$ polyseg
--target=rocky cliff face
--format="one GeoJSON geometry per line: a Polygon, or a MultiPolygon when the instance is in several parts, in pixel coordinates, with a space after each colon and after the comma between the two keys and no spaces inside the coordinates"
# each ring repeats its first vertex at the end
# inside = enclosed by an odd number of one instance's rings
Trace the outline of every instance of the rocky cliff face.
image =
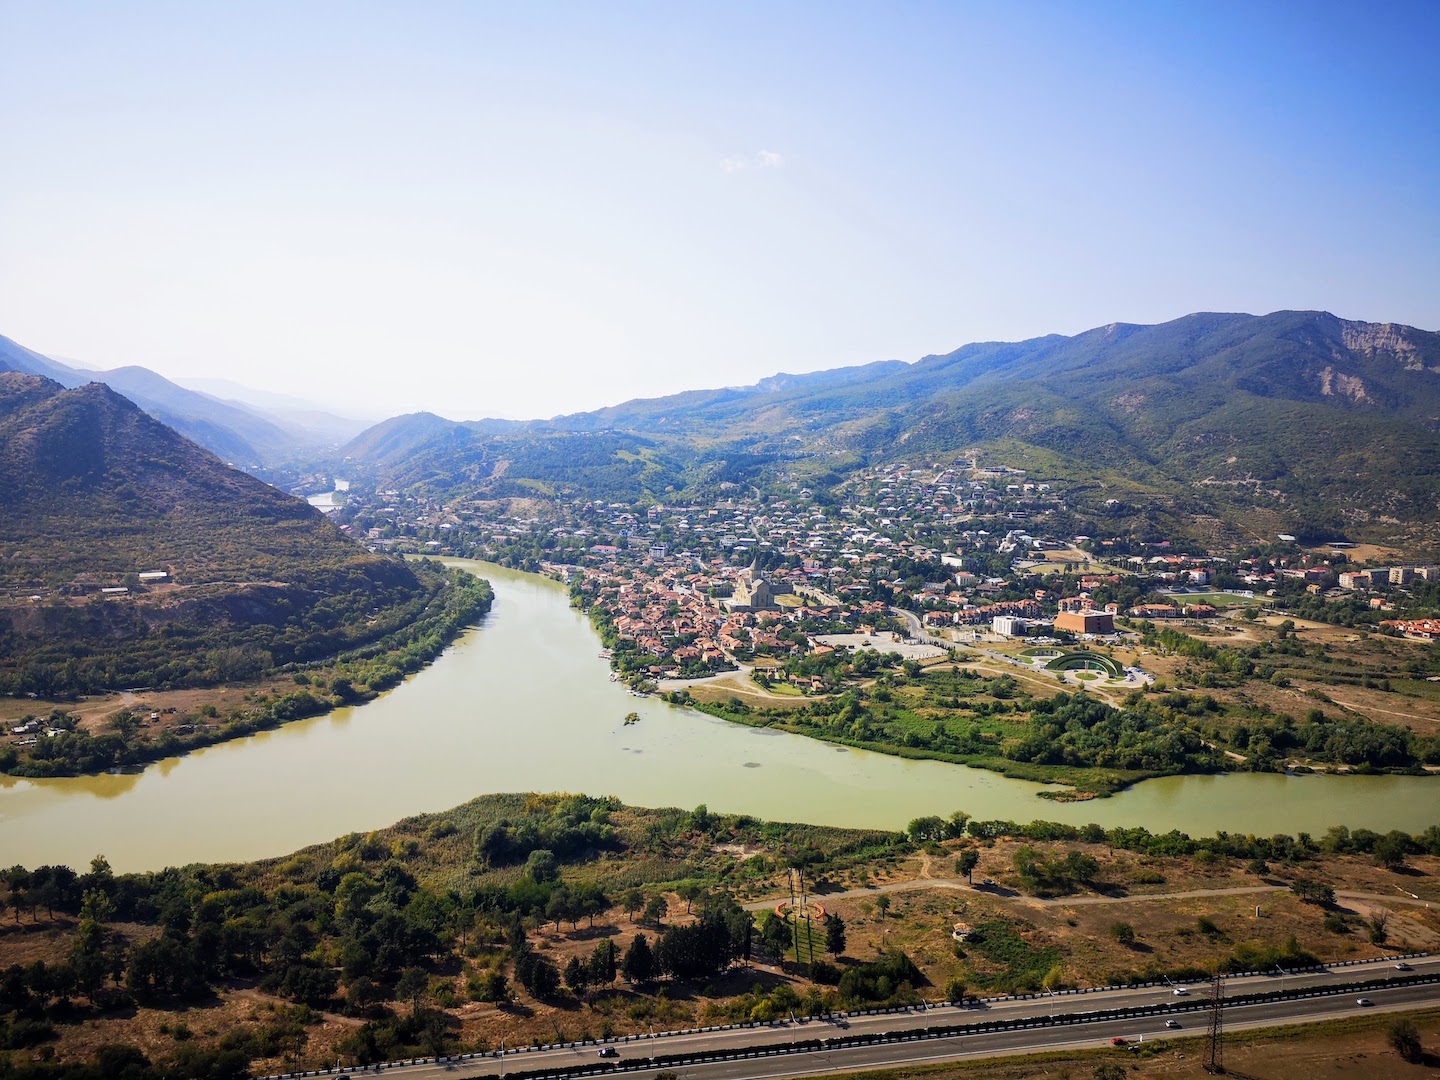
{"type": "Polygon", "coordinates": [[[1391,323],[1374,323],[1342,321],[1342,340],[1346,348],[1365,357],[1392,357],[1407,370],[1440,372],[1440,334],[1430,333],[1391,323]]]}

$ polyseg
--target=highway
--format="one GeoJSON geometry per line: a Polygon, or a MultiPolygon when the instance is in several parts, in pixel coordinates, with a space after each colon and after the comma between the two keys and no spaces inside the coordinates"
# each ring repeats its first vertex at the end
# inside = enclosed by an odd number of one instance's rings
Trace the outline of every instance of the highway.
{"type": "MultiPolygon", "coordinates": [[[[821,1039],[890,1038],[951,1025],[1011,1022],[1052,1015],[1167,1006],[1183,1027],[1166,1030],[1163,1016],[1096,1020],[1085,1023],[822,1050],[772,1057],[669,1066],[687,1076],[732,1080],[755,1076],[811,1075],[900,1064],[1093,1046],[1116,1037],[1180,1037],[1205,1031],[1209,984],[1189,984],[1187,994],[1178,997],[1170,986],[1113,989],[1081,994],[1059,994],[992,1000],[979,1005],[919,1007],[901,1012],[788,1022],[759,1027],[677,1033],[613,1041],[621,1066],[629,1059],[677,1055],[698,1057],[821,1039]]],[[[1317,1020],[1360,1012],[1440,1004],[1440,984],[1432,984],[1362,992],[1376,1004],[1368,1010],[1355,1003],[1361,992],[1226,1007],[1226,1030],[1317,1020]]],[[[494,1055],[441,1063],[387,1066],[384,1071],[400,1080],[499,1076],[505,1073],[571,1070],[599,1063],[596,1044],[507,1053],[503,1063],[494,1055]]],[[[1249,994],[1279,992],[1296,993],[1396,976],[1440,976],[1440,956],[1410,959],[1411,971],[1397,972],[1390,958],[1314,972],[1237,977],[1226,980],[1226,1000],[1249,994]]],[[[624,1075],[645,1077],[656,1070],[638,1070],[624,1075]]]]}
{"type": "MultiPolygon", "coordinates": [[[[1208,1014],[1201,1010],[1184,1017],[1180,1029],[1165,1029],[1162,1018],[1111,1020],[1074,1025],[883,1044],[765,1058],[724,1061],[670,1068],[688,1080],[760,1080],[764,1078],[814,1076],[899,1066],[911,1066],[969,1059],[1105,1047],[1117,1036],[1133,1041],[1204,1036],[1208,1014]]],[[[1400,1011],[1440,1003],[1440,989],[1432,985],[1366,993],[1376,1004],[1370,1008],[1359,1006],[1351,995],[1235,1007],[1226,1011],[1225,1030],[1231,1032],[1298,1022],[1317,1021],[1377,1011],[1400,1011]]],[[[646,1080],[657,1075],[659,1069],[644,1069],[624,1074],[646,1080]]],[[[1125,1050],[1113,1050],[1118,1060],[1127,1060],[1125,1050]]],[[[457,1068],[450,1076],[467,1075],[457,1068]]]]}

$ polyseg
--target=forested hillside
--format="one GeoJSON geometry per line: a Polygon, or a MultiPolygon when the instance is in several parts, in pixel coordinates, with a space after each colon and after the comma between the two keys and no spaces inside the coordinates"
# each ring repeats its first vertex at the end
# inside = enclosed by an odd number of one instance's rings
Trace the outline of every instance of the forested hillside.
{"type": "Polygon", "coordinates": [[[453,583],[438,570],[367,552],[306,504],[224,464],[100,383],[68,390],[39,376],[0,372],[0,691],[54,696],[140,685],[196,685],[252,677],[279,664],[319,660],[398,633],[447,599],[453,583]]]}

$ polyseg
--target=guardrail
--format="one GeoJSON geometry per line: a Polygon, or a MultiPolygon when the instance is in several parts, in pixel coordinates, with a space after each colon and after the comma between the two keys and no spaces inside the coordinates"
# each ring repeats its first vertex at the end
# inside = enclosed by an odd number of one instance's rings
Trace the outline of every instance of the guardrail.
{"type": "MultiPolygon", "coordinates": [[[[544,1080],[794,1053],[979,1034],[1208,1010],[1209,998],[1197,995],[1159,1004],[966,1024],[954,1024],[876,1034],[800,1040],[771,1046],[713,1050],[700,1054],[662,1056],[637,1060],[609,1060],[563,1070],[521,1070],[505,1074],[511,1080],[544,1080]]],[[[268,1075],[256,1080],[298,1080],[315,1077],[375,1074],[393,1069],[425,1065],[455,1065],[586,1046],[611,1046],[679,1036],[764,1028],[779,1030],[793,1026],[790,1020],[759,1021],[517,1047],[500,1052],[478,1052],[449,1056],[406,1058],[383,1063],[268,1075]]],[[[1383,978],[1360,982],[1227,996],[1226,1007],[1339,995],[1357,990],[1440,983],[1440,974],[1383,978]]],[[[978,1004],[1033,1000],[1175,985],[1170,980],[1150,980],[1139,983],[973,999],[978,1004]]],[[[803,1019],[832,1023],[868,1016],[923,1013],[936,1008],[966,1008],[966,1004],[943,1001],[814,1015],[803,1019]]],[[[1426,951],[1287,969],[1285,975],[1311,974],[1341,968],[1430,957],[1426,951]]],[[[1274,970],[1228,973],[1227,979],[1274,975],[1274,970]]]]}

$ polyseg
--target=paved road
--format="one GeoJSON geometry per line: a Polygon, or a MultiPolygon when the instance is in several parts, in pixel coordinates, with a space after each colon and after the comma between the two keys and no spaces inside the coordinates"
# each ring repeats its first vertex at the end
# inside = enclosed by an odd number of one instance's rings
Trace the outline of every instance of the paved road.
{"type": "MultiPolygon", "coordinates": [[[[809,1076],[990,1057],[1014,1056],[1071,1049],[1084,1050],[1106,1047],[1115,1036],[1142,1040],[1192,1038],[1205,1034],[1206,1014],[1200,1011],[1181,1021],[1185,1026],[1177,1030],[1164,1029],[1162,1018],[1101,1021],[1085,1024],[849,1048],[769,1058],[707,1063],[671,1069],[687,1080],[754,1080],[809,1076]]],[[[1435,986],[1371,992],[1374,1007],[1363,1008],[1350,995],[1230,1008],[1225,1015],[1227,1032],[1275,1026],[1288,1023],[1320,1021],[1369,1012],[1403,1011],[1440,1003],[1435,986]]],[[[623,1075],[649,1080],[657,1075],[657,1070],[641,1070],[623,1075]]],[[[1123,1050],[1113,1050],[1117,1062],[1129,1061],[1123,1050]]]]}
{"type": "MultiPolygon", "coordinates": [[[[920,878],[834,892],[810,894],[812,900],[822,904],[834,899],[866,898],[885,892],[906,892],[934,888],[977,893],[981,895],[1010,899],[1033,906],[1073,907],[1257,894],[1288,893],[1289,886],[1263,885],[1116,896],[1075,896],[1052,898],[1024,896],[1002,887],[973,886],[964,880],[956,878],[920,878]]],[[[1348,890],[1336,890],[1336,898],[1425,907],[1430,907],[1432,902],[1411,894],[1380,894],[1348,890]]],[[[746,903],[743,907],[751,911],[773,910],[782,901],[788,902],[789,896],[777,896],[773,898],[746,903]]]]}
{"type": "MultiPolygon", "coordinates": [[[[878,1036],[947,1025],[1023,1019],[1051,1014],[1175,1005],[1203,1006],[1208,990],[1202,984],[1181,998],[1168,987],[1121,989],[1076,995],[1049,995],[1031,999],[1004,999],[970,1007],[943,1006],[875,1016],[851,1016],[844,1025],[818,1019],[767,1027],[659,1036],[615,1043],[621,1059],[665,1055],[697,1055],[830,1037],[878,1036]]],[[[768,1060],[768,1069],[756,1059],[681,1067],[683,1075],[723,1080],[754,1076],[807,1075],[894,1063],[947,1060],[975,1054],[1018,1053],[1076,1045],[1091,1046],[1119,1035],[1151,1038],[1166,1034],[1162,1017],[1096,1021],[1088,1025],[1025,1030],[808,1053],[768,1060]]],[[[1227,980],[1226,996],[1322,988],[1394,975],[1393,960],[1381,960],[1322,972],[1254,976],[1227,980]]],[[[1226,1028],[1328,1018],[1360,1010],[1352,995],[1344,995],[1234,1008],[1227,1013],[1226,1028]]],[[[506,1071],[567,1070],[598,1061],[594,1045],[506,1054],[506,1071]]],[[[445,1077],[493,1077],[501,1071],[498,1059],[484,1058],[457,1064],[420,1065],[386,1069],[397,1080],[438,1080],[445,1077]]],[[[1366,993],[1380,1007],[1413,1007],[1416,1003],[1440,1004],[1440,984],[1366,993]]],[[[1204,1008],[1178,1016],[1183,1028],[1168,1035],[1192,1034],[1204,1028],[1204,1008]]],[[[1411,960],[1415,974],[1440,974],[1439,956],[1411,960]]],[[[646,1071],[624,1075],[646,1077],[646,1071]]]]}

